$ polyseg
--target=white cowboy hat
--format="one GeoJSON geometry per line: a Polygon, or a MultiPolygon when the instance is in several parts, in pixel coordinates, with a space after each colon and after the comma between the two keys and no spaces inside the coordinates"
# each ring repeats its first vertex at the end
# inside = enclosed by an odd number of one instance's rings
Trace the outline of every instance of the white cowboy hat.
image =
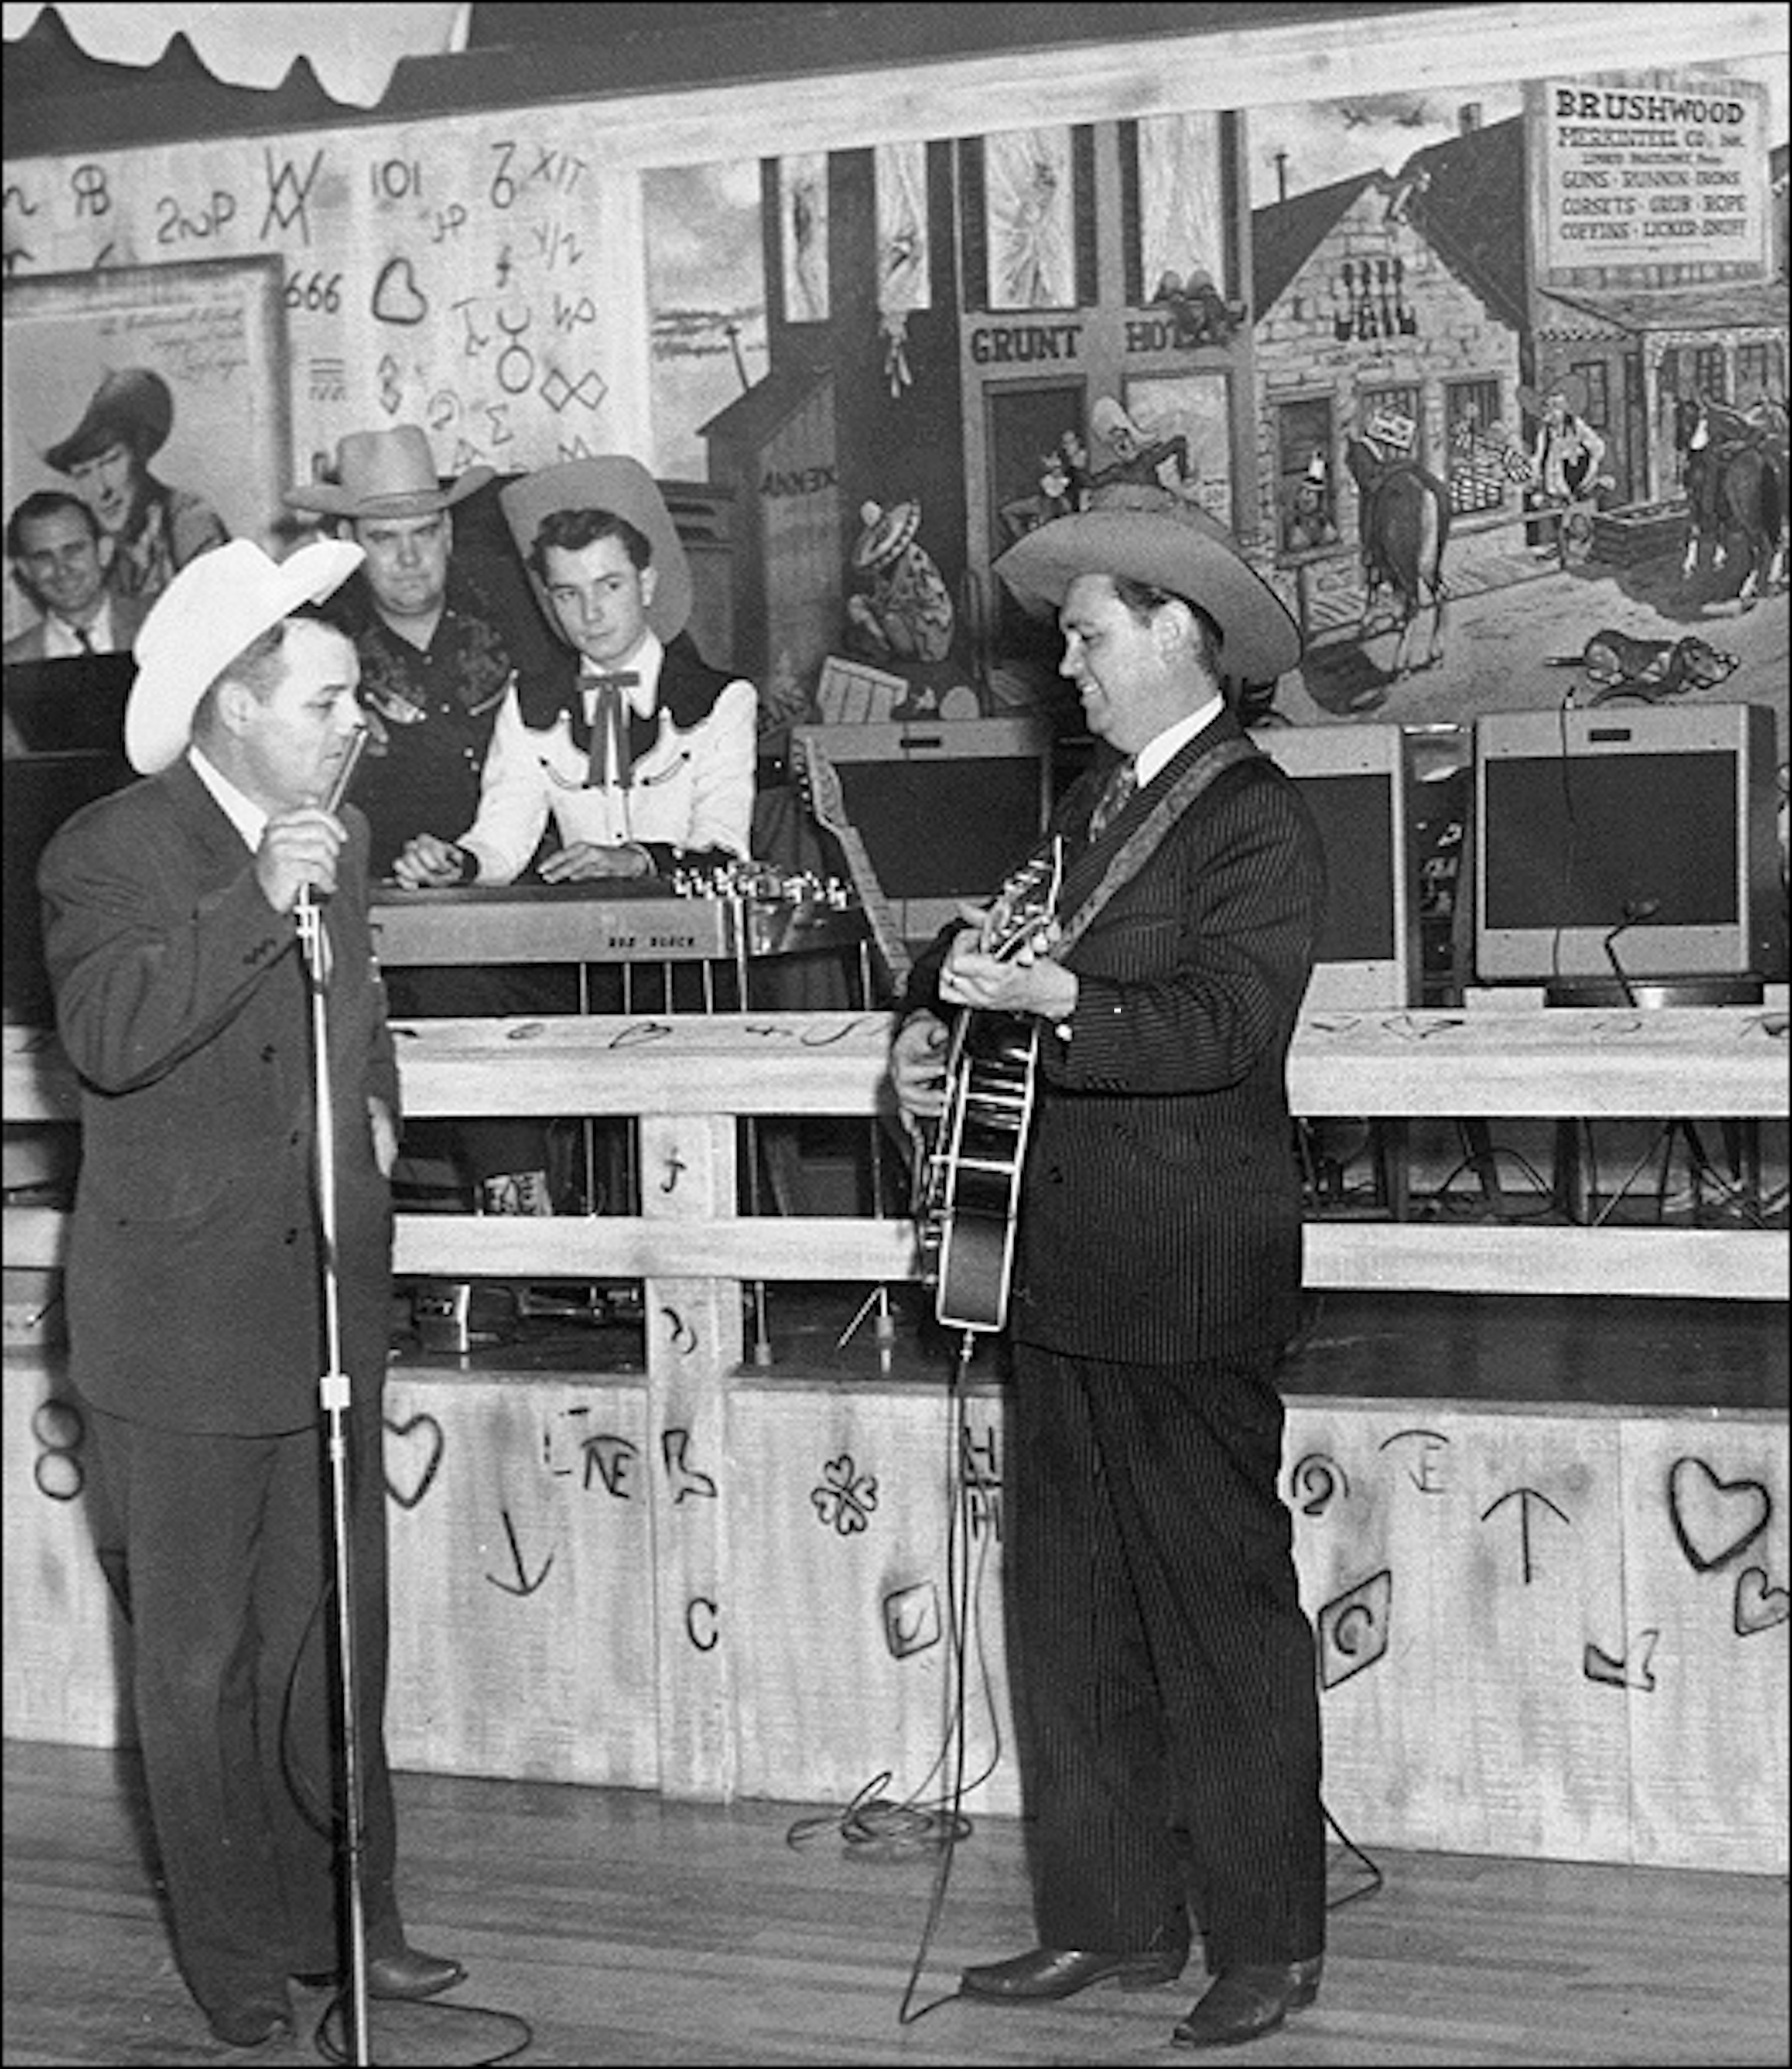
{"type": "Polygon", "coordinates": [[[353,519],[402,518],[429,515],[463,500],[495,477],[490,466],[475,465],[446,489],[440,485],[427,436],[419,426],[402,424],[388,429],[349,433],[339,442],[335,481],[305,483],[284,491],[283,502],[296,510],[353,519]]]}
{"type": "Polygon", "coordinates": [[[1220,628],[1222,669],[1236,680],[1271,682],[1296,666],[1302,646],[1296,624],[1278,598],[1246,563],[1224,529],[1196,506],[1183,503],[1157,510],[1096,509],[1054,520],[1029,532],[997,560],[995,569],[1023,606],[1038,614],[1058,609],[1077,577],[1096,573],[1142,581],[1201,607],[1220,628]]]}
{"type": "MultiPolygon", "coordinates": [[[[669,642],[688,623],[694,604],[694,586],[687,553],[658,484],[641,462],[628,455],[601,455],[573,459],[520,477],[499,490],[499,500],[519,554],[527,566],[542,521],[555,512],[591,509],[608,511],[626,520],[648,538],[657,580],[646,619],[662,643],[669,642]]],[[[549,624],[559,630],[558,622],[542,585],[530,566],[529,579],[549,624]]]]}
{"type": "Polygon", "coordinates": [[[137,636],[133,652],[138,668],[127,700],[124,723],[125,751],[132,767],[143,775],[154,775],[177,760],[189,743],[192,717],[208,687],[248,645],[306,602],[320,602],[332,593],[366,556],[361,546],[342,541],[314,542],[276,564],[253,541],[238,538],[203,554],[181,569],[156,601],[137,636]]]}

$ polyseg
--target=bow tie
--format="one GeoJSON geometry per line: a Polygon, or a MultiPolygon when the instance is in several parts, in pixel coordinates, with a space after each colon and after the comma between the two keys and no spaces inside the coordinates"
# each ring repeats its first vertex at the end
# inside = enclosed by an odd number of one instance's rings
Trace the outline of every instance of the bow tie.
{"type": "Polygon", "coordinates": [[[622,671],[606,674],[585,673],[579,678],[581,692],[595,691],[597,701],[590,730],[586,787],[601,787],[612,782],[627,786],[632,762],[628,723],[634,714],[623,693],[638,686],[641,679],[638,671],[622,671]]]}

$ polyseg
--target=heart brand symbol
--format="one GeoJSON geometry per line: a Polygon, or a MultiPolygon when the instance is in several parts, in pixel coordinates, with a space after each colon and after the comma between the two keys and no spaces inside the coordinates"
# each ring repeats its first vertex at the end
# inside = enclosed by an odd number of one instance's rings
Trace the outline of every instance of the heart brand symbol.
{"type": "Polygon", "coordinates": [[[1696,1571],[1708,1572],[1739,1556],[1767,1526],[1771,1502],[1766,1486],[1755,1480],[1722,1481],[1702,1460],[1683,1456],[1672,1465],[1669,1483],[1670,1516],[1684,1553],[1696,1571]]]}
{"type": "Polygon", "coordinates": [[[1751,1635],[1786,1621],[1792,1614],[1792,1596],[1786,1589],[1770,1585],[1765,1570],[1752,1566],[1744,1568],[1737,1579],[1733,1610],[1733,1625],[1737,1636],[1751,1635]]]}
{"type": "Polygon", "coordinates": [[[445,1447],[445,1432],[434,1417],[420,1412],[401,1425],[386,1419],[384,1456],[385,1481],[389,1496],[406,1511],[415,1509],[428,1492],[437,1473],[445,1447]]]}

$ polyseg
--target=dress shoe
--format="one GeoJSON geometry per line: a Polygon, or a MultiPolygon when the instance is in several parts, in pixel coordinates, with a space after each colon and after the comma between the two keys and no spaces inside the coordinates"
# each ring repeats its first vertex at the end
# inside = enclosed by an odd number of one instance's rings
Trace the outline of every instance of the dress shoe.
{"type": "MultiPolygon", "coordinates": [[[[459,1961],[407,1948],[397,1953],[369,1959],[367,1970],[367,1994],[375,1999],[417,2001],[433,1997],[463,1980],[467,1971],[459,1961]]],[[[341,1988],[347,1978],[332,1971],[299,1974],[295,1979],[309,1988],[341,1988]]]]}
{"type": "Polygon", "coordinates": [[[1238,2044],[1251,2040],[1280,2027],[1289,2013],[1310,2005],[1317,1996],[1323,1966],[1323,1956],[1290,1964],[1240,1966],[1220,1974],[1187,2017],[1175,2027],[1171,2038],[1178,2045],[1192,2047],[1238,2044]]]}
{"type": "Polygon", "coordinates": [[[1164,1945],[1141,1951],[1119,1953],[1039,1948],[999,1963],[967,1968],[961,1974],[960,1991],[965,1996],[1000,2002],[1054,2001],[1066,1999],[1093,1985],[1113,1980],[1123,1990],[1144,1990],[1173,1982],[1181,1973],[1188,1955],[1187,1928],[1177,1935],[1164,1934],[1164,1945]]]}
{"type": "Polygon", "coordinates": [[[244,2049],[258,2047],[274,2040],[292,2037],[295,2028],[287,2005],[281,2002],[246,2005],[208,2013],[208,2022],[214,2036],[226,2045],[244,2049]]]}

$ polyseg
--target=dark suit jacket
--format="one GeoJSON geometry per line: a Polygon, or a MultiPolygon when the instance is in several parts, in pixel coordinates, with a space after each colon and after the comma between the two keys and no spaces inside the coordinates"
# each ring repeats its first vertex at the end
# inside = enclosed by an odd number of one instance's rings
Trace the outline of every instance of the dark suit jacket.
{"type": "MultiPolygon", "coordinates": [[[[115,596],[112,600],[112,630],[117,644],[113,651],[128,652],[133,648],[137,635],[148,613],[152,599],[115,596]]],[[[42,661],[46,657],[47,619],[41,617],[6,644],[3,657],[7,665],[42,661]]]]}
{"type": "MultiPolygon", "coordinates": [[[[1144,868],[1114,894],[1064,959],[1080,980],[1069,1043],[1042,1034],[1037,1112],[1023,1169],[1011,1330],[1017,1339],[1070,1355],[1154,1364],[1262,1351],[1287,1342],[1297,1329],[1301,1269],[1301,1196],[1285,1086],[1285,1061],[1323,915],[1325,868],[1319,834],[1297,787],[1267,756],[1256,755],[1223,772],[1187,807],[1144,868]]],[[[1053,817],[1070,853],[1059,910],[1067,920],[1100,882],[1113,856],[1202,749],[1241,731],[1228,713],[1203,730],[1127,806],[1092,848],[1082,839],[1102,774],[1093,771],[1067,793],[1053,817]]],[[[929,985],[938,952],[916,973],[929,985]]]]}
{"type": "MultiPolygon", "coordinates": [[[[72,1375],[87,1399],[116,1415],[167,1428],[247,1435],[296,1430],[316,1420],[318,1377],[326,1367],[315,1189],[311,1011],[294,919],[275,914],[261,893],[243,839],[184,759],[164,773],[88,806],[59,828],[40,863],[46,953],[62,1043],[81,1078],[82,1153],[66,1278],[72,1375]]],[[[374,1159],[367,1103],[371,1094],[397,1108],[397,1070],[366,917],[367,826],[352,806],[338,891],[325,906],[331,971],[327,995],[345,1364],[359,1384],[376,1386],[384,1377],[389,1331],[390,1197],[374,1159]]]]}

